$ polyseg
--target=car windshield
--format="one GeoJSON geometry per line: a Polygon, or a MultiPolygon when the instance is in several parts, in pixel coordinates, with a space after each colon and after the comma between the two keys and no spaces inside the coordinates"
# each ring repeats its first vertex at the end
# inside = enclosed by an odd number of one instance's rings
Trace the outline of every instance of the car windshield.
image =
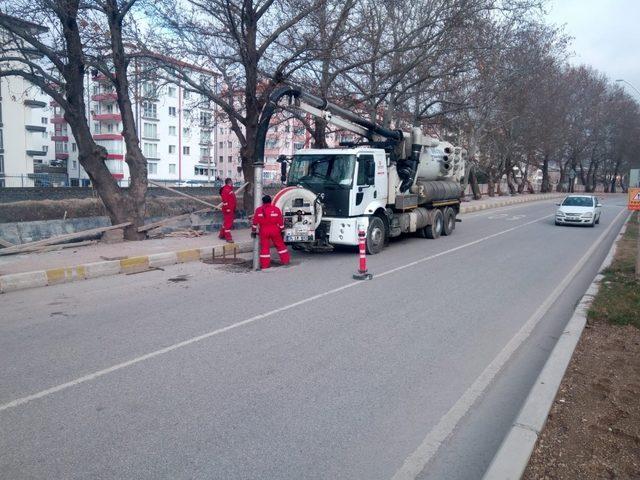
{"type": "Polygon", "coordinates": [[[355,155],[335,154],[307,154],[303,155],[294,155],[288,177],[288,185],[309,184],[319,184],[332,185],[346,188],[351,187],[352,183],[356,160],[355,155]]]}
{"type": "Polygon", "coordinates": [[[566,197],[562,204],[564,206],[591,207],[594,205],[592,197],[580,196],[574,197],[566,197]]]}

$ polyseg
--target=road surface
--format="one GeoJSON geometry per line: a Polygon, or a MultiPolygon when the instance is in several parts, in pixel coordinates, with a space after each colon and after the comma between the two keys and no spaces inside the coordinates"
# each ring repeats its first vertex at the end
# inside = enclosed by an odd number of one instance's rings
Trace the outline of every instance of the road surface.
{"type": "Polygon", "coordinates": [[[4,479],[42,478],[231,479],[460,479],[479,478],[488,465],[580,296],[586,289],[626,217],[624,197],[605,197],[601,224],[593,228],[553,226],[554,203],[547,201],[465,215],[452,236],[433,240],[407,238],[393,242],[383,253],[368,258],[373,281],[352,281],[358,255],[351,250],[322,255],[295,254],[293,266],[254,274],[206,264],[182,264],[159,271],[15,292],[0,296],[0,477],[4,479]]]}

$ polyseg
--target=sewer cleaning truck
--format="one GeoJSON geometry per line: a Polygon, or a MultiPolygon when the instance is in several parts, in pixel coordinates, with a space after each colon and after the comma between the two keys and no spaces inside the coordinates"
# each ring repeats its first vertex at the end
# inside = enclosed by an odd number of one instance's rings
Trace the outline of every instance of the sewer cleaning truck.
{"type": "Polygon", "coordinates": [[[263,156],[264,140],[269,119],[282,97],[289,97],[289,108],[297,108],[330,124],[361,136],[362,142],[343,144],[338,148],[299,149],[290,160],[280,159],[283,179],[287,185],[274,196],[273,203],[282,210],[284,218],[284,240],[295,248],[317,251],[328,251],[337,245],[358,246],[359,232],[365,232],[367,253],[378,254],[391,238],[410,233],[432,239],[452,234],[456,225],[462,191],[461,181],[464,175],[466,150],[424,134],[420,128],[412,128],[410,132],[389,129],[374,123],[336,105],[291,86],[284,86],[274,91],[264,110],[258,135],[258,154],[263,156]]]}

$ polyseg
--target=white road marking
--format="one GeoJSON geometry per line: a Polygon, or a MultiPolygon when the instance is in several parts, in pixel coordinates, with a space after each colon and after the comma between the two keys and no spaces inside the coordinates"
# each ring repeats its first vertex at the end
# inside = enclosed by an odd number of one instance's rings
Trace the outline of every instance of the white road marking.
{"type": "Polygon", "coordinates": [[[440,447],[451,434],[461,419],[462,419],[514,353],[529,336],[545,314],[587,262],[589,258],[604,240],[625,210],[621,210],[611,223],[569,273],[547,298],[473,383],[427,435],[418,447],[406,460],[391,480],[414,480],[424,469],[434,456],[440,447]]]}
{"type": "MultiPolygon", "coordinates": [[[[366,285],[367,282],[356,281],[306,298],[282,307],[257,315],[245,320],[203,334],[129,360],[41,391],[36,393],[19,398],[7,403],[0,405],[0,412],[26,404],[33,401],[56,393],[139,363],[221,334],[258,321],[322,298],[359,285],[366,285]]],[[[386,276],[425,262],[460,250],[469,247],[532,224],[551,216],[547,215],[539,218],[481,238],[454,248],[420,259],[375,275],[374,279],[386,276]]]]}

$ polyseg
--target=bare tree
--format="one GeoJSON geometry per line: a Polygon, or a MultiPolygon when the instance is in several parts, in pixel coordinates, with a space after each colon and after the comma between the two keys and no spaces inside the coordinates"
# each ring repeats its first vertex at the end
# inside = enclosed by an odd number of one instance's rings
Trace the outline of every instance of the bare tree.
{"type": "MultiPolygon", "coordinates": [[[[259,115],[273,88],[287,79],[308,60],[313,49],[312,44],[314,33],[302,24],[323,4],[323,0],[308,2],[300,0],[188,0],[182,4],[181,15],[175,16],[176,0],[162,0],[154,4],[155,17],[161,27],[173,33],[164,37],[148,38],[145,45],[140,45],[140,49],[151,57],[160,58],[155,54],[161,52],[170,57],[186,60],[189,65],[171,60],[164,62],[164,69],[180,84],[207,97],[220,109],[239,141],[242,170],[246,181],[253,182],[257,135],[259,115]],[[192,65],[219,73],[222,83],[212,82],[192,65]]],[[[245,210],[253,209],[253,201],[250,189],[246,189],[244,197],[245,210]]]]}
{"type": "MultiPolygon", "coordinates": [[[[87,173],[105,206],[112,223],[132,222],[125,230],[126,239],[139,239],[137,228],[144,220],[144,194],[146,190],[146,162],[132,161],[131,155],[127,157],[134,187],[128,191],[120,188],[106,165],[107,150],[96,143],[90,131],[85,100],[85,75],[91,55],[83,41],[82,26],[87,23],[83,18],[84,9],[90,7],[77,0],[47,0],[25,1],[19,0],[8,4],[4,12],[0,13],[0,30],[4,39],[0,53],[0,76],[19,76],[43,90],[64,110],[64,118],[70,127],[78,147],[80,163],[87,173]]],[[[122,51],[113,54],[122,55],[122,51]]]]}

